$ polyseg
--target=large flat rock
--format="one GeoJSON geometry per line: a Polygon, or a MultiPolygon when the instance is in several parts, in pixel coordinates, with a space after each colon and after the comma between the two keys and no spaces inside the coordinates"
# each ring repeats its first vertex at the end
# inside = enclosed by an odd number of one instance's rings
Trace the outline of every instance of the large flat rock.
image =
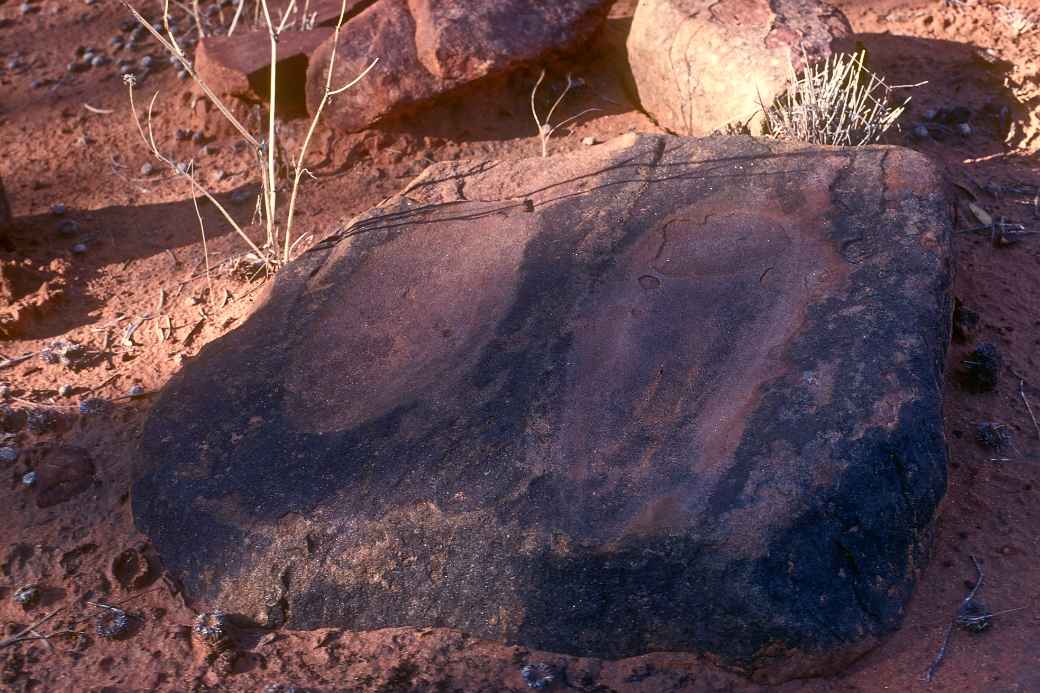
{"type": "Polygon", "coordinates": [[[195,603],[294,627],[447,626],[535,648],[613,658],[659,650],[712,652],[724,663],[782,677],[841,667],[898,625],[923,559],[947,474],[942,418],[942,369],[950,312],[949,208],[937,170],[922,155],[895,147],[837,150],[739,138],[695,139],[631,135],[570,156],[507,162],[450,162],[431,167],[404,191],[282,270],[254,315],[242,327],[210,345],[165,388],[144,430],[142,476],[133,489],[133,514],[195,603]]]}

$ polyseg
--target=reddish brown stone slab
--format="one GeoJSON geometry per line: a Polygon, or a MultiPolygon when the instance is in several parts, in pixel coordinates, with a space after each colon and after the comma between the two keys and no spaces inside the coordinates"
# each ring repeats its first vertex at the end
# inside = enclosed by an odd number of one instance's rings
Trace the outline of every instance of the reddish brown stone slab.
{"type": "Polygon", "coordinates": [[[786,89],[791,66],[825,58],[849,38],[851,27],[840,11],[819,0],[640,0],[635,11],[627,44],[629,62],[640,102],[645,110],[663,127],[678,134],[705,135],[736,122],[748,122],[757,112],[760,99],[768,105],[786,89]]]}
{"type": "MultiPolygon", "coordinates": [[[[196,50],[196,68],[201,78],[219,95],[225,95],[255,101],[266,99],[269,93],[271,56],[269,36],[266,31],[239,32],[230,36],[209,36],[200,41],[196,50]]],[[[297,101],[302,101],[302,87],[310,55],[334,32],[329,28],[318,28],[310,31],[287,31],[280,34],[278,46],[279,91],[297,101]]]]}
{"type": "Polygon", "coordinates": [[[209,345],[164,389],[143,432],[142,475],[132,492],[135,519],[200,608],[218,607],[291,628],[445,626],[533,648],[614,658],[654,651],[708,651],[727,664],[780,677],[832,670],[852,660],[898,626],[924,556],[947,473],[942,421],[942,369],[950,319],[950,209],[938,171],[924,156],[900,148],[831,149],[738,138],[693,139],[632,135],[563,158],[439,163],[402,191],[282,270],[255,314],[243,326],[209,345]]]}
{"type": "MultiPolygon", "coordinates": [[[[338,46],[333,83],[342,84],[351,81],[378,57],[379,62],[364,80],[339,96],[327,111],[329,124],[348,131],[360,131],[383,117],[394,115],[484,77],[503,72],[582,42],[601,26],[613,0],[570,0],[566,2],[532,2],[528,0],[382,0],[351,19],[338,46]]],[[[323,94],[332,45],[329,40],[315,53],[308,71],[307,97],[309,110],[313,113],[323,94]]]]}

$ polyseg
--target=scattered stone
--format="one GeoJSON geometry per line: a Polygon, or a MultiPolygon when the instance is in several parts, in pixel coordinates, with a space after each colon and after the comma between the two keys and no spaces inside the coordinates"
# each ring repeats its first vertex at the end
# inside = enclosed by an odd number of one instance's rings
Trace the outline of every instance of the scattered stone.
{"type": "Polygon", "coordinates": [[[135,383],[128,391],[127,396],[130,398],[138,398],[143,396],[146,392],[143,386],[135,383]]]}
{"type": "MultiPolygon", "coordinates": [[[[612,0],[570,0],[566,2],[531,2],[527,0],[382,0],[350,20],[343,29],[345,36],[362,37],[366,40],[339,40],[332,80],[336,85],[353,79],[379,55],[380,61],[366,77],[327,106],[326,121],[331,127],[349,131],[362,131],[381,118],[396,115],[485,77],[502,74],[556,52],[582,44],[603,25],[612,0]]],[[[323,95],[333,46],[330,37],[314,52],[307,66],[306,100],[308,113],[314,113],[323,95]]]]}
{"type": "Polygon", "coordinates": [[[911,131],[911,138],[922,141],[925,140],[930,139],[930,132],[926,125],[918,124],[911,131]]]}
{"type": "Polygon", "coordinates": [[[0,462],[7,463],[12,463],[18,460],[18,452],[17,448],[11,447],[0,447],[0,462]]]}
{"type": "Polygon", "coordinates": [[[597,144],[597,139],[593,136],[588,136],[582,139],[582,144],[586,146],[592,146],[597,144]]]}
{"type": "Polygon", "coordinates": [[[993,390],[997,385],[1001,368],[1003,364],[1002,358],[996,346],[991,343],[985,343],[980,345],[967,356],[961,363],[960,379],[965,389],[974,392],[985,392],[993,390]]]}
{"type": "Polygon", "coordinates": [[[154,174],[155,168],[151,162],[146,162],[141,166],[140,173],[143,177],[148,177],[154,174]]]}
{"type": "Polygon", "coordinates": [[[287,629],[445,626],[539,650],[613,659],[657,651],[701,651],[762,677],[782,666],[788,677],[840,669],[897,627],[928,552],[928,537],[947,480],[941,366],[949,336],[951,208],[941,172],[923,155],[899,147],[827,148],[740,137],[699,139],[635,134],[548,160],[441,162],[345,229],[281,269],[263,302],[242,326],[204,347],[160,393],[141,434],[141,473],[131,492],[134,525],[150,537],[165,566],[200,608],[255,615],[282,589],[287,629]],[[491,623],[487,614],[523,614],[491,623]]]}
{"type": "Polygon", "coordinates": [[[87,245],[83,243],[75,243],[71,248],[71,252],[74,254],[85,254],[88,249],[87,245]]]}
{"type": "Polygon", "coordinates": [[[66,397],[73,395],[74,390],[71,385],[66,384],[62,384],[58,390],[59,396],[66,397]]]}
{"type": "Polygon", "coordinates": [[[29,487],[33,486],[36,482],[37,478],[37,473],[34,471],[29,471],[22,476],[21,483],[25,486],[29,487]]]}
{"type": "Polygon", "coordinates": [[[26,610],[30,609],[39,603],[41,593],[39,587],[33,584],[24,586],[18,589],[14,592],[13,599],[19,606],[26,610]]]}
{"type": "Polygon", "coordinates": [[[197,145],[202,144],[206,141],[206,137],[202,131],[197,131],[191,134],[191,141],[197,145]]]}
{"type": "Polygon", "coordinates": [[[961,123],[957,126],[959,134],[966,137],[973,135],[973,130],[970,124],[966,123],[961,123]]]}
{"type": "Polygon", "coordinates": [[[50,209],[52,215],[60,217],[66,213],[66,206],[62,203],[57,203],[52,205],[50,209]]]}
{"type": "Polygon", "coordinates": [[[192,138],[194,133],[190,130],[179,128],[175,130],[175,141],[186,141],[192,138]]]}
{"type": "Polygon", "coordinates": [[[641,106],[663,127],[679,134],[706,135],[735,121],[746,121],[759,111],[759,102],[770,104],[787,89],[791,63],[800,71],[806,63],[826,60],[851,34],[851,26],[841,12],[820,0],[749,0],[707,8],[705,3],[686,0],[640,0],[635,11],[627,43],[628,60],[641,106]]]}
{"type": "Polygon", "coordinates": [[[95,68],[104,66],[110,63],[111,59],[106,56],[102,55],[97,55],[92,58],[90,62],[91,66],[95,68]]]}
{"type": "Polygon", "coordinates": [[[548,687],[554,682],[554,670],[549,664],[543,663],[526,664],[521,669],[521,675],[527,686],[533,689],[543,689],[548,687]]]}
{"type": "Polygon", "coordinates": [[[58,233],[63,236],[74,236],[80,232],[80,227],[79,223],[71,219],[65,219],[58,223],[56,228],[58,233]]]}
{"type": "Polygon", "coordinates": [[[155,65],[155,59],[150,55],[145,55],[140,59],[139,63],[143,68],[148,69],[155,65]]]}

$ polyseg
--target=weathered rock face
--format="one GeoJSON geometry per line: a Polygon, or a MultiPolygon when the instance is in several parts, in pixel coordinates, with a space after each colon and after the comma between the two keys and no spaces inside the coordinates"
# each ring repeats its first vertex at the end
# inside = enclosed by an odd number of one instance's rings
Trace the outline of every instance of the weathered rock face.
{"type": "Polygon", "coordinates": [[[768,675],[804,674],[843,664],[899,624],[946,483],[940,383],[949,319],[949,211],[939,176],[925,157],[897,147],[838,150],[735,138],[696,140],[657,136],[627,136],[571,156],[510,162],[452,162],[431,167],[402,193],[282,270],[258,311],[242,327],[210,345],[163,391],[143,434],[144,471],[132,494],[135,517],[194,600],[294,627],[443,626],[559,652],[617,657],[657,650],[697,650],[768,675]]]}
{"type": "Polygon", "coordinates": [[[6,230],[11,226],[12,220],[12,216],[9,204],[6,195],[2,179],[0,179],[0,231],[6,230]]]}
{"type": "Polygon", "coordinates": [[[828,57],[852,33],[847,19],[836,9],[818,0],[640,0],[635,12],[627,44],[629,62],[641,105],[661,126],[679,134],[706,135],[735,122],[748,122],[756,112],[760,100],[769,104],[786,89],[791,63],[800,68],[806,56],[811,62],[828,57]]]}
{"type": "MultiPolygon", "coordinates": [[[[195,67],[203,81],[219,95],[254,101],[269,100],[269,86],[271,59],[270,40],[266,30],[240,30],[230,36],[207,36],[200,41],[196,50],[195,67]]],[[[289,101],[292,106],[305,103],[304,86],[309,59],[316,49],[331,36],[342,12],[346,22],[371,4],[370,0],[348,0],[345,4],[340,0],[313,0],[306,5],[308,17],[314,21],[312,30],[286,30],[279,35],[278,50],[279,102],[289,101]]]]}
{"type": "MultiPolygon", "coordinates": [[[[570,0],[566,2],[533,2],[529,0],[380,0],[347,23],[335,59],[333,85],[344,84],[359,75],[375,58],[379,58],[378,66],[353,88],[337,96],[327,115],[331,126],[351,131],[361,130],[381,118],[403,112],[420,103],[484,77],[503,72],[579,42],[589,37],[602,23],[613,0],[570,0]]],[[[333,46],[330,39],[314,55],[308,68],[307,97],[309,111],[313,113],[322,97],[333,46]]]]}
{"type": "MultiPolygon", "coordinates": [[[[196,69],[203,81],[220,96],[229,96],[250,101],[269,100],[271,55],[269,34],[262,31],[237,33],[230,36],[209,36],[200,41],[196,50],[196,69]]],[[[304,81],[310,55],[334,33],[332,28],[318,28],[306,31],[287,31],[280,35],[278,44],[277,85],[279,103],[305,104],[304,81]]]]}

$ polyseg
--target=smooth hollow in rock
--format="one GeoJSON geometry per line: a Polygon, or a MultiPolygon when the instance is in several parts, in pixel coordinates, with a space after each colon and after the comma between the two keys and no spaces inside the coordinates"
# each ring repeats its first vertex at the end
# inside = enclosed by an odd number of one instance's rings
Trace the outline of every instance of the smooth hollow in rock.
{"type": "Polygon", "coordinates": [[[787,89],[791,65],[797,67],[829,57],[851,34],[850,24],[840,11],[819,0],[639,0],[627,42],[628,58],[638,97],[643,107],[663,128],[684,135],[706,135],[730,125],[752,122],[761,102],[769,105],[787,89]]]}
{"type": "Polygon", "coordinates": [[[284,268],[246,324],[204,348],[163,390],[144,429],[142,474],[133,491],[133,516],[200,609],[218,608],[296,629],[444,626],[537,649],[612,658],[654,651],[697,651],[770,679],[840,668],[898,626],[923,560],[947,475],[942,419],[942,370],[950,319],[950,210],[938,172],[923,155],[895,147],[838,150],[739,138],[692,139],[631,135],[549,160],[447,162],[431,167],[404,191],[284,268]]]}

